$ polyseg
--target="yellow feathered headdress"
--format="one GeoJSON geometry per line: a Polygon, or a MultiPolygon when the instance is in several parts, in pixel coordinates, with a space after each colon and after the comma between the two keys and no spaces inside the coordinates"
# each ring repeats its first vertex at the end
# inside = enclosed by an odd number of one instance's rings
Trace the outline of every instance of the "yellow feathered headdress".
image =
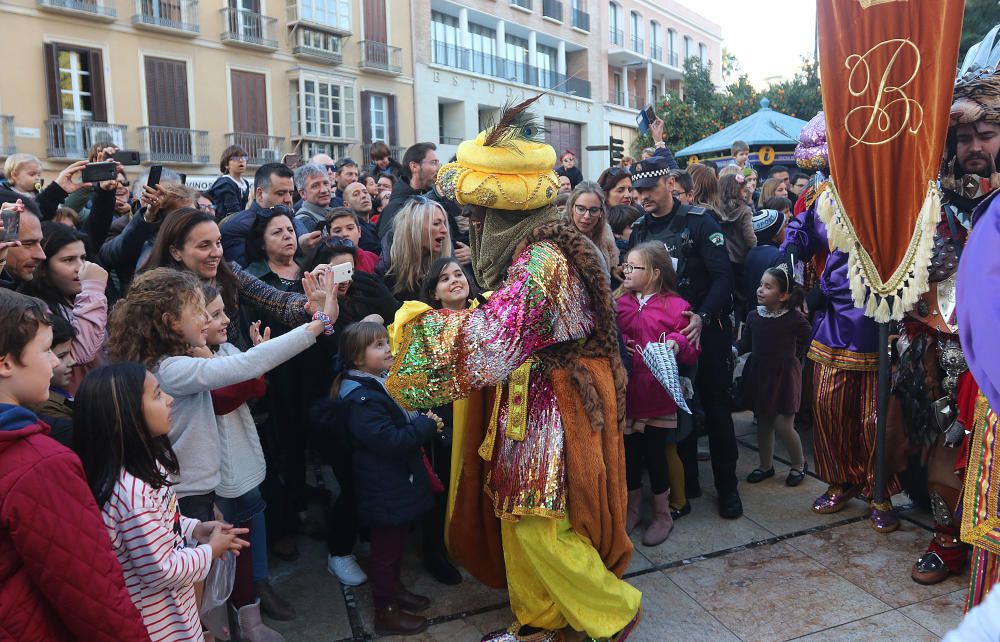
{"type": "Polygon", "coordinates": [[[516,105],[503,107],[498,123],[487,128],[474,139],[461,143],[458,148],[456,162],[446,164],[438,171],[437,184],[439,191],[461,205],[475,205],[504,210],[534,210],[549,204],[555,199],[558,191],[558,178],[553,169],[556,163],[556,151],[542,140],[546,130],[525,109],[540,98],[541,94],[516,105]]]}

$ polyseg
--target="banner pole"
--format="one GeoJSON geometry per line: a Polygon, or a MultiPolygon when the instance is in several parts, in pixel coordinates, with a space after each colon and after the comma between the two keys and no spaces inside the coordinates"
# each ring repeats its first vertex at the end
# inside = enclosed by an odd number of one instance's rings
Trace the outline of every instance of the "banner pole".
{"type": "Polygon", "coordinates": [[[880,503],[886,501],[886,430],[891,381],[889,338],[889,322],[878,323],[879,360],[878,365],[876,423],[876,451],[874,477],[873,502],[880,503]]]}

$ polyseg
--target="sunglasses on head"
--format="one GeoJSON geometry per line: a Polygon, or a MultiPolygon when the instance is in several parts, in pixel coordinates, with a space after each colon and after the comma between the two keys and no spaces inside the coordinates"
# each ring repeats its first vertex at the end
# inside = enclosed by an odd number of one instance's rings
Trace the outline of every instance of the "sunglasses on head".
{"type": "Polygon", "coordinates": [[[268,208],[261,208],[257,213],[257,217],[267,219],[277,216],[285,216],[292,217],[292,212],[288,207],[281,205],[268,208]]]}
{"type": "Polygon", "coordinates": [[[338,236],[333,236],[324,239],[324,242],[327,247],[333,249],[351,249],[355,247],[353,241],[347,238],[338,236]]]}

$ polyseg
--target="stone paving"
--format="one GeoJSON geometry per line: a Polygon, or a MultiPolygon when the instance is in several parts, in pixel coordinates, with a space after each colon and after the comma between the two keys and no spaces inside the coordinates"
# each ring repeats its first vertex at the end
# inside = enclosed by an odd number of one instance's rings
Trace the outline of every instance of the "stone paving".
{"type": "MultiPolygon", "coordinates": [[[[641,529],[633,535],[637,548],[625,578],[643,592],[644,620],[630,640],[645,642],[673,640],[709,641],[858,640],[937,640],[961,620],[969,576],[953,577],[935,586],[921,586],[909,580],[909,566],[925,549],[930,533],[930,515],[909,505],[906,496],[894,497],[896,506],[905,506],[901,529],[889,535],[879,535],[868,526],[865,502],[856,499],[842,512],[826,516],[813,514],[809,507],[826,486],[811,474],[797,489],[784,486],[787,463],[776,462],[776,476],[757,485],[739,484],[746,514],[738,521],[718,518],[708,462],[702,464],[703,497],[692,501],[693,513],[677,521],[669,540],[655,548],[640,545],[641,529]]],[[[326,571],[324,543],[301,538],[302,556],[294,563],[271,562],[274,585],[295,604],[300,616],[295,621],[270,623],[291,642],[333,641],[374,639],[372,597],[367,586],[346,590],[326,571]]],[[[488,589],[469,577],[459,586],[441,586],[422,571],[418,558],[411,551],[404,564],[403,580],[413,591],[431,597],[431,627],[424,633],[406,640],[470,642],[513,621],[504,591],[488,589]]],[[[736,415],[740,454],[738,473],[742,480],[757,464],[754,427],[746,414],[736,415]]],[[[808,448],[812,437],[807,431],[802,438],[808,448]]],[[[777,459],[788,461],[779,444],[777,459]]]]}

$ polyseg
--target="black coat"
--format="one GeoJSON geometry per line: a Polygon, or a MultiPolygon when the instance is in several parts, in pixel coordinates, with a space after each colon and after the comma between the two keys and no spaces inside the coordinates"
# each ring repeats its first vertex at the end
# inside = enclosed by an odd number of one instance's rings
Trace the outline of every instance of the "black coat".
{"type": "Polygon", "coordinates": [[[213,202],[215,209],[215,214],[218,221],[222,221],[226,216],[240,212],[246,209],[250,194],[250,183],[245,179],[240,179],[240,186],[226,174],[218,178],[209,189],[205,192],[213,202]]]}
{"type": "Polygon", "coordinates": [[[433,507],[433,497],[429,477],[420,448],[435,432],[435,422],[421,414],[411,424],[402,410],[389,396],[378,382],[370,378],[345,376],[341,385],[341,407],[345,413],[353,451],[352,459],[359,517],[360,521],[368,526],[399,525],[413,521],[433,507]]]}

